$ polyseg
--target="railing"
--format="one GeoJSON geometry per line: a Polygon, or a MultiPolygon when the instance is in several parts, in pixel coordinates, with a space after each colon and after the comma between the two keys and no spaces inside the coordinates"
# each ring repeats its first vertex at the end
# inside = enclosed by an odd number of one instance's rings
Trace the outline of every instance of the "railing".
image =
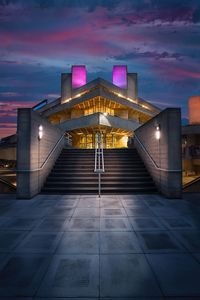
{"type": "MultiPolygon", "coordinates": [[[[15,170],[18,172],[34,172],[42,170],[45,166],[49,160],[52,155],[55,151],[60,143],[66,135],[66,133],[64,133],[57,142],[46,158],[44,162],[42,163],[41,167],[40,167],[36,169],[28,170],[30,169],[19,170],[15,170]]],[[[68,134],[67,138],[67,142],[69,142],[71,137],[68,133],[67,136],[68,134]]]]}
{"type": "Polygon", "coordinates": [[[0,182],[4,184],[13,190],[16,190],[16,186],[3,178],[4,177],[0,177],[0,182]]]}
{"type": "Polygon", "coordinates": [[[170,169],[160,168],[154,160],[150,154],[147,150],[146,148],[137,136],[135,133],[134,137],[138,142],[142,148],[143,150],[147,155],[156,169],[161,171],[168,172],[182,172],[182,170],[180,169],[170,169]]]}
{"type": "Polygon", "coordinates": [[[96,137],[95,146],[95,165],[94,172],[98,174],[98,194],[100,198],[101,196],[101,174],[105,172],[104,164],[104,160],[103,147],[102,137],[101,133],[97,133],[96,137]]]}

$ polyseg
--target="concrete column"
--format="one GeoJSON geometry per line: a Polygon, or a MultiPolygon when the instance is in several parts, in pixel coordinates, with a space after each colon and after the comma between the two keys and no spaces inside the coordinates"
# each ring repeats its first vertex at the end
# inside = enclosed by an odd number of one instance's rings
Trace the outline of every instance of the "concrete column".
{"type": "Polygon", "coordinates": [[[128,73],[127,76],[128,80],[127,97],[131,98],[132,99],[137,99],[138,97],[138,84],[137,73],[128,73]]]}
{"type": "Polygon", "coordinates": [[[72,97],[72,74],[70,73],[62,73],[61,76],[61,103],[63,103],[68,99],[72,97]]]}

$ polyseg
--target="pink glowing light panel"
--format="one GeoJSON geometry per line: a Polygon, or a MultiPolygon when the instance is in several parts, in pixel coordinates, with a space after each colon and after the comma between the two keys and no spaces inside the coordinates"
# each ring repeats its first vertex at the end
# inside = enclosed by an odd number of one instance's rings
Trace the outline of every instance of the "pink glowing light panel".
{"type": "Polygon", "coordinates": [[[83,65],[75,65],[73,66],[72,67],[72,88],[78,88],[86,84],[86,67],[83,65]]]}
{"type": "Polygon", "coordinates": [[[127,67],[126,65],[122,65],[116,66],[118,65],[114,66],[113,65],[112,79],[112,83],[117,86],[121,88],[127,88],[127,67]]]}

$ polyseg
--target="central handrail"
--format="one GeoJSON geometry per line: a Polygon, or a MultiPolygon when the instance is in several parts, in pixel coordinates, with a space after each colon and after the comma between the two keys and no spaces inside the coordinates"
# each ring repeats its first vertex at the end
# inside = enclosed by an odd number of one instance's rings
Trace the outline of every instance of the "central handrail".
{"type": "Polygon", "coordinates": [[[168,172],[182,172],[182,170],[180,169],[168,169],[160,168],[157,164],[153,159],[149,152],[148,152],[146,148],[137,136],[136,133],[134,136],[139,143],[142,148],[147,155],[149,157],[155,168],[161,171],[168,172]]]}
{"type": "Polygon", "coordinates": [[[101,196],[101,173],[103,173],[105,172],[104,163],[104,159],[103,146],[101,133],[97,133],[97,138],[95,142],[95,163],[94,172],[97,173],[98,173],[98,194],[100,198],[101,196]]]}

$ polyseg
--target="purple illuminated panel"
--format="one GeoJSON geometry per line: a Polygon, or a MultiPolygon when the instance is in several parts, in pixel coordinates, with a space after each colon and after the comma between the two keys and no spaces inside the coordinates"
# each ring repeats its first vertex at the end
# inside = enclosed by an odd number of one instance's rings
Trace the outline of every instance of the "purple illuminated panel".
{"type": "Polygon", "coordinates": [[[72,88],[75,89],[80,87],[86,84],[86,67],[83,65],[73,65],[72,68],[72,88]]]}
{"type": "Polygon", "coordinates": [[[113,66],[112,79],[112,83],[117,86],[121,88],[127,88],[127,66],[125,65],[120,65],[118,66],[113,66]]]}

